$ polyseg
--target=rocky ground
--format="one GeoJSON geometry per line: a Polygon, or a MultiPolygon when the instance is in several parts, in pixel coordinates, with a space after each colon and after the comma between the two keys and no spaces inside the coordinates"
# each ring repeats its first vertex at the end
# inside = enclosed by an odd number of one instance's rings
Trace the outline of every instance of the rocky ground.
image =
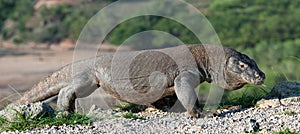
{"type": "Polygon", "coordinates": [[[226,133],[230,134],[251,133],[255,132],[262,133],[272,133],[288,129],[292,131],[300,133],[300,105],[299,98],[295,100],[289,100],[289,104],[285,106],[267,107],[259,107],[235,110],[232,111],[228,110],[220,110],[221,115],[217,117],[207,118],[198,118],[200,119],[189,118],[186,113],[180,113],[164,112],[154,109],[144,111],[136,114],[142,119],[127,119],[123,117],[121,113],[113,110],[92,109],[89,115],[93,117],[97,120],[88,126],[77,125],[71,126],[62,125],[64,126],[48,126],[41,128],[37,128],[33,130],[28,130],[21,132],[16,131],[14,132],[3,132],[6,133],[226,133]]]}

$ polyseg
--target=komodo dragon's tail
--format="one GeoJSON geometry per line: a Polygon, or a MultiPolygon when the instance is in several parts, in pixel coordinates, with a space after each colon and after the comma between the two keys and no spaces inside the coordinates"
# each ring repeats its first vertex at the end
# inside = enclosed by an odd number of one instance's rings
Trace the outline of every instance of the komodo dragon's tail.
{"type": "Polygon", "coordinates": [[[82,71],[86,69],[86,67],[93,66],[91,65],[95,62],[91,62],[95,60],[94,58],[88,58],[90,59],[86,59],[75,62],[72,63],[67,65],[56,71],[34,86],[31,89],[24,93],[22,97],[18,100],[12,103],[17,104],[26,104],[46,100],[54,96],[58,95],[58,94],[60,90],[68,85],[74,74],[80,73],[82,71]],[[73,73],[73,67],[75,67],[73,73]]]}
{"type": "Polygon", "coordinates": [[[34,102],[42,101],[50,98],[58,94],[61,88],[65,87],[67,84],[67,83],[71,77],[72,73],[71,70],[72,65],[70,64],[69,64],[56,71],[37,84],[32,87],[29,91],[25,92],[21,98],[13,103],[16,104],[26,104],[34,102]]]}
{"type": "Polygon", "coordinates": [[[54,96],[58,95],[59,91],[63,88],[67,86],[71,80],[74,74],[76,75],[77,74],[91,66],[95,62],[91,62],[95,60],[93,56],[92,58],[82,60],[75,62],[74,62],[63,67],[53,73],[37,84],[32,87],[31,89],[24,93],[22,97],[18,100],[12,103],[13,104],[26,104],[46,100],[54,96]],[[75,67],[73,73],[73,67],[75,67]]]}

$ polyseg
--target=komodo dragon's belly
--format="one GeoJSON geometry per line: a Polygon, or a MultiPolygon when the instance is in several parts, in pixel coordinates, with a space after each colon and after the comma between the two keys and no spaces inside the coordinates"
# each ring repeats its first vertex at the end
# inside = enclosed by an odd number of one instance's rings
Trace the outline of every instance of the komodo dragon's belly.
{"type": "Polygon", "coordinates": [[[152,103],[156,101],[161,98],[174,93],[174,80],[178,72],[178,68],[175,62],[167,55],[161,52],[157,51],[141,51],[143,52],[128,53],[125,55],[116,55],[109,57],[103,58],[97,61],[96,68],[96,77],[98,78],[100,87],[107,93],[116,98],[125,101],[138,104],[147,104],[152,103]]]}

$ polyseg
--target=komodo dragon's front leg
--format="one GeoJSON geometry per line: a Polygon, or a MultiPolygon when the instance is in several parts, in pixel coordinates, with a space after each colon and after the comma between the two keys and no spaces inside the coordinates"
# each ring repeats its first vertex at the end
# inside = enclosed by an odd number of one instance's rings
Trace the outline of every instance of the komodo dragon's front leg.
{"type": "Polygon", "coordinates": [[[175,79],[174,84],[175,92],[179,100],[184,107],[192,117],[198,117],[199,112],[198,111],[200,110],[198,106],[197,97],[195,90],[196,86],[197,87],[201,80],[200,81],[199,73],[188,71],[184,71],[175,79]]]}
{"type": "Polygon", "coordinates": [[[58,110],[73,112],[75,109],[75,99],[78,98],[85,97],[89,95],[93,92],[98,88],[98,84],[95,76],[93,72],[92,74],[92,71],[83,71],[83,72],[76,75],[69,81],[68,86],[65,87],[61,89],[58,95],[58,99],[57,104],[58,110]]]}

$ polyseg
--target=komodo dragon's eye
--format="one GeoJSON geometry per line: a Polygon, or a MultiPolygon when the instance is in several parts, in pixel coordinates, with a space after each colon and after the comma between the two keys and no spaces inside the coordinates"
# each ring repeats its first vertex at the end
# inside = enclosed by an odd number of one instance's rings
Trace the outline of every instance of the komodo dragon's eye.
{"type": "Polygon", "coordinates": [[[247,69],[248,65],[243,62],[239,61],[239,65],[242,70],[243,70],[247,69]]]}

